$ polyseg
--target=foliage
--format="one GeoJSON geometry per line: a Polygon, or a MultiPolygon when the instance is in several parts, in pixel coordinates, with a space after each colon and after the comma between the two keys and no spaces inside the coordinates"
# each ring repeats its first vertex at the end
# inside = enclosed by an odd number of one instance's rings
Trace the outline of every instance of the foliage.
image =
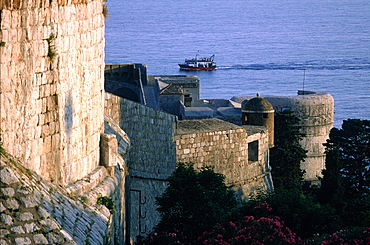
{"type": "Polygon", "coordinates": [[[275,118],[275,147],[272,148],[270,152],[270,162],[272,169],[272,174],[275,187],[287,189],[302,189],[301,184],[304,172],[300,167],[300,163],[304,160],[307,151],[300,146],[300,141],[304,135],[300,131],[300,126],[298,126],[299,118],[293,114],[292,110],[287,110],[285,111],[276,113],[275,118]]]}
{"type": "Polygon", "coordinates": [[[108,0],[104,0],[102,13],[105,19],[107,19],[109,14],[107,5],[104,3],[109,1],[108,0]]]}
{"type": "Polygon", "coordinates": [[[48,43],[48,52],[47,56],[48,56],[51,62],[55,59],[57,54],[56,52],[56,48],[54,44],[53,44],[55,40],[55,38],[56,38],[54,34],[53,33],[51,34],[50,35],[48,39],[46,39],[48,43]]]}
{"type": "Polygon", "coordinates": [[[237,216],[252,215],[257,218],[262,217],[266,217],[271,214],[280,217],[286,224],[289,227],[302,238],[307,238],[318,232],[332,233],[336,230],[341,228],[339,218],[335,213],[334,209],[327,206],[316,203],[308,196],[303,195],[301,191],[297,190],[275,189],[274,192],[268,193],[261,193],[251,196],[251,200],[242,207],[237,216]],[[272,209],[271,213],[263,212],[263,209],[255,209],[254,207],[261,203],[268,203],[272,209]]]}
{"type": "Polygon", "coordinates": [[[113,214],[116,212],[116,205],[114,201],[111,197],[103,196],[99,196],[97,200],[97,204],[106,206],[112,215],[113,214]]]}
{"type": "MultiPolygon", "coordinates": [[[[85,196],[81,196],[80,199],[84,204],[87,204],[88,202],[88,198],[85,196]]],[[[98,202],[98,204],[99,204],[99,203],[98,202]]]]}
{"type": "Polygon", "coordinates": [[[358,228],[347,230],[341,230],[337,231],[330,235],[321,235],[317,234],[313,237],[309,239],[306,240],[306,244],[309,245],[318,245],[316,244],[323,245],[335,245],[340,244],[353,245],[366,244],[370,244],[370,227],[366,227],[368,228],[358,228]]]}
{"type": "MultiPolygon", "coordinates": [[[[0,132],[0,154],[6,155],[6,152],[4,148],[3,147],[2,136],[0,132]]],[[[1,132],[1,128],[0,130],[1,132]]]]}
{"type": "Polygon", "coordinates": [[[211,167],[204,167],[198,173],[194,168],[193,163],[179,163],[175,171],[169,179],[169,186],[161,196],[157,198],[158,210],[161,215],[161,220],[156,228],[156,232],[162,231],[171,233],[177,230],[187,234],[190,243],[192,239],[196,239],[203,231],[211,229],[215,224],[227,221],[237,204],[233,191],[229,190],[224,183],[224,175],[215,173],[211,167]]]}
{"type": "Polygon", "coordinates": [[[349,119],[343,121],[342,129],[333,128],[330,133],[329,138],[325,144],[326,150],[326,168],[323,172],[322,185],[319,200],[323,203],[327,203],[333,206],[342,217],[345,223],[349,225],[357,225],[370,226],[370,120],[349,119]]]}
{"type": "MultiPolygon", "coordinates": [[[[253,216],[245,216],[237,221],[231,221],[224,225],[217,225],[209,232],[205,232],[198,240],[199,244],[213,245],[214,244],[234,245],[255,244],[304,244],[304,242],[294,233],[287,227],[285,226],[283,221],[278,217],[270,215],[271,216],[256,218],[253,216]]],[[[272,208],[266,203],[263,203],[253,208],[256,209],[263,209],[263,212],[271,212],[272,208]]]]}
{"type": "MultiPolygon", "coordinates": [[[[273,174],[275,184],[280,181],[281,186],[270,193],[260,192],[252,196],[248,202],[237,206],[235,200],[230,203],[224,201],[218,202],[212,200],[222,199],[226,194],[218,195],[214,193],[227,193],[225,186],[216,191],[198,180],[198,173],[213,170],[206,168],[197,173],[191,164],[179,164],[178,168],[170,180],[171,184],[165,194],[157,199],[162,217],[162,221],[151,234],[137,244],[306,244],[310,245],[317,244],[323,245],[330,244],[370,244],[370,218],[369,155],[370,145],[369,121],[352,119],[345,120],[341,130],[333,129],[326,144],[326,168],[323,172],[322,188],[318,190],[320,203],[315,202],[312,196],[303,194],[300,182],[303,173],[299,166],[305,151],[298,145],[302,136],[299,132],[299,127],[295,126],[298,122],[290,112],[284,112],[282,116],[280,125],[277,129],[277,139],[275,155],[271,154],[271,161],[275,161],[275,170],[281,171],[277,179],[273,174]],[[213,208],[222,217],[215,217],[206,212],[213,208]],[[294,171],[293,175],[283,175],[283,172],[294,171]],[[223,202],[227,207],[221,213],[223,202]],[[289,177],[294,179],[289,183],[289,177]]],[[[222,183],[224,176],[212,173],[208,172],[207,183],[222,183]],[[212,182],[213,177],[216,181],[212,182]]]]}

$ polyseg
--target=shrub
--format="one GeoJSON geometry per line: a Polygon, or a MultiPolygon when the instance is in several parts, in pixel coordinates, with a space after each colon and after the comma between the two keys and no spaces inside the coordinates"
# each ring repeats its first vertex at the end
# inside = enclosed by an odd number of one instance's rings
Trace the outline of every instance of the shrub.
{"type": "Polygon", "coordinates": [[[225,222],[229,220],[231,214],[237,206],[237,202],[233,191],[229,190],[224,183],[224,175],[215,173],[211,167],[205,167],[197,171],[193,168],[193,163],[179,163],[175,171],[169,179],[169,186],[161,196],[157,198],[158,210],[161,215],[161,220],[155,230],[156,233],[173,233],[177,231],[182,231],[190,242],[198,237],[203,231],[211,229],[215,224],[225,222]]]}
{"type": "Polygon", "coordinates": [[[103,205],[107,207],[111,214],[114,214],[116,211],[116,206],[114,201],[111,197],[103,196],[99,196],[97,200],[97,204],[103,205]]]}
{"type": "MultiPolygon", "coordinates": [[[[217,225],[209,232],[205,232],[198,240],[199,244],[211,245],[216,244],[232,245],[257,244],[304,244],[304,241],[293,232],[289,228],[285,226],[283,221],[281,221],[279,217],[275,216],[257,218],[253,216],[244,216],[243,218],[235,222],[231,221],[224,225],[217,225]]],[[[270,212],[273,210],[268,204],[264,203],[253,208],[265,212],[270,212]]]]}

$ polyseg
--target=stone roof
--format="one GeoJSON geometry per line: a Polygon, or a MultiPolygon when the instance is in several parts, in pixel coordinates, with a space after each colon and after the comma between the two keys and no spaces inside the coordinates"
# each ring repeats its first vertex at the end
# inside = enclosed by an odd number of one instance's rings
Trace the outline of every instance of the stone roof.
{"type": "Polygon", "coordinates": [[[243,111],[255,111],[257,112],[270,111],[274,110],[273,107],[269,101],[261,97],[255,97],[247,102],[243,107],[243,111]]]}
{"type": "Polygon", "coordinates": [[[187,134],[203,132],[208,132],[226,130],[232,130],[237,129],[242,127],[239,126],[231,123],[215,118],[210,118],[212,119],[191,120],[183,120],[178,122],[177,134],[187,134]]]}
{"type": "Polygon", "coordinates": [[[249,135],[258,134],[256,133],[261,133],[261,132],[263,133],[267,128],[266,126],[262,126],[248,125],[242,125],[242,126],[246,131],[248,134],[249,135]]]}

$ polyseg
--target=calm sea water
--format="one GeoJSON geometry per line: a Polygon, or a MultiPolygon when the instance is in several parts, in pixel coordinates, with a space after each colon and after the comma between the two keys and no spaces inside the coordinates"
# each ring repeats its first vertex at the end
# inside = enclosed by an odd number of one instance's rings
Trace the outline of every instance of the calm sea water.
{"type": "Polygon", "coordinates": [[[106,21],[106,62],[119,63],[142,63],[147,64],[149,75],[165,75],[186,74],[198,76],[201,80],[201,98],[218,98],[229,99],[233,96],[252,95],[259,93],[263,95],[296,95],[298,89],[322,91],[331,93],[335,100],[335,126],[340,127],[343,119],[351,118],[370,119],[370,0],[364,0],[246,0],[204,0],[200,1],[188,0],[138,0],[132,1],[108,0],[109,17],[106,21]],[[197,53],[201,56],[208,57],[215,53],[218,69],[213,71],[180,71],[177,64],[183,62],[185,58],[194,58],[197,53]]]}

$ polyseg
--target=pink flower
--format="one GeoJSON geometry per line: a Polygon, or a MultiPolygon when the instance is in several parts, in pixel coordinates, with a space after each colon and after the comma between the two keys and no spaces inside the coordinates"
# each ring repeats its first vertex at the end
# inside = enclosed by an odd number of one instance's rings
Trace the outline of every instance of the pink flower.
{"type": "Polygon", "coordinates": [[[230,220],[229,225],[232,226],[234,228],[236,228],[237,227],[235,223],[231,221],[230,220]]]}

